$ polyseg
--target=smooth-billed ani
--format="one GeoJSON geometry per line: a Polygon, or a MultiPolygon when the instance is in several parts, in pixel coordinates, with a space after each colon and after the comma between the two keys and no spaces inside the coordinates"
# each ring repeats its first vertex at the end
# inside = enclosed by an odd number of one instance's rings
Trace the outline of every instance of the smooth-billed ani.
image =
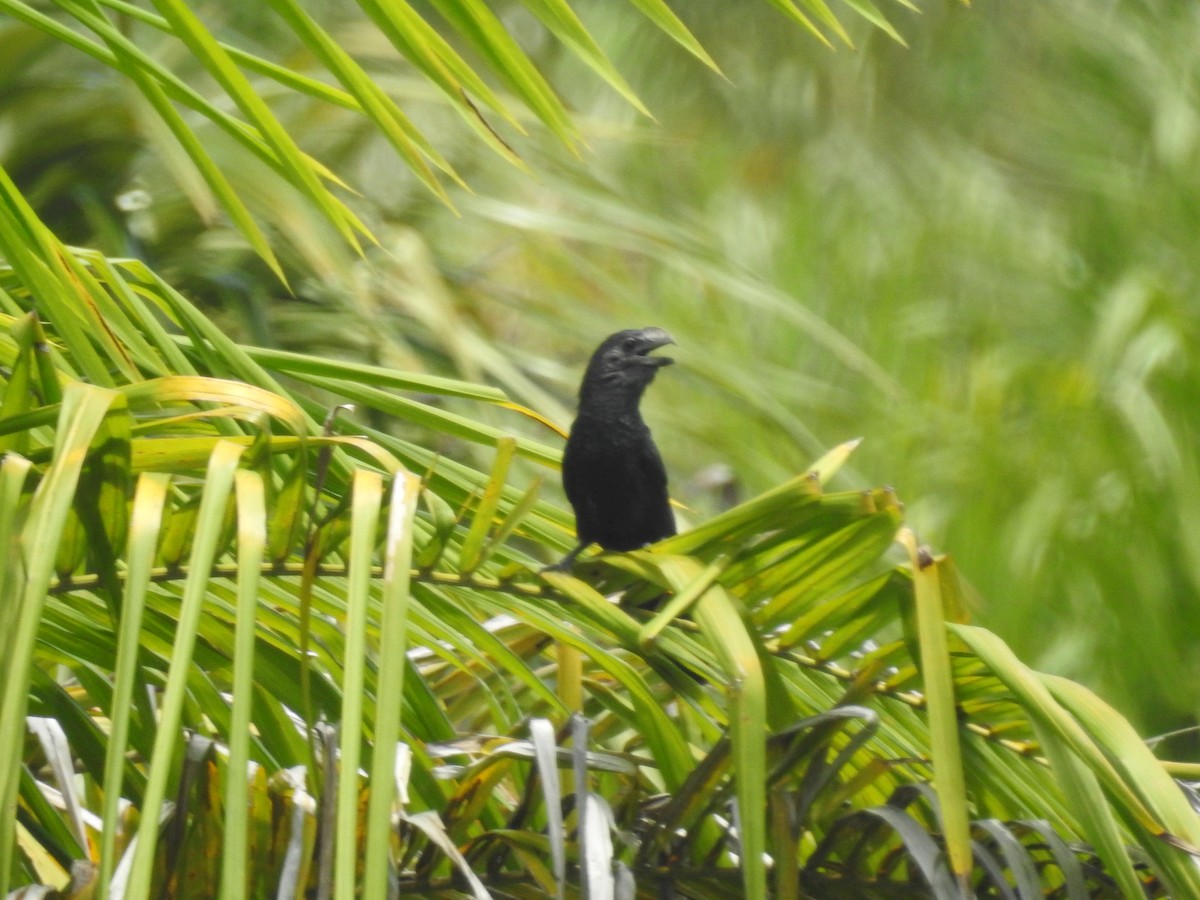
{"type": "Polygon", "coordinates": [[[567,441],[562,464],[563,487],[575,511],[578,544],[557,567],[568,567],[577,554],[593,542],[608,550],[633,550],[677,533],[668,497],[667,478],[663,462],[639,410],[639,401],[660,367],[673,363],[670,358],[647,355],[652,351],[674,341],[664,329],[654,327],[617,332],[604,340],[591,358],[580,387],[578,412],[567,441]]]}

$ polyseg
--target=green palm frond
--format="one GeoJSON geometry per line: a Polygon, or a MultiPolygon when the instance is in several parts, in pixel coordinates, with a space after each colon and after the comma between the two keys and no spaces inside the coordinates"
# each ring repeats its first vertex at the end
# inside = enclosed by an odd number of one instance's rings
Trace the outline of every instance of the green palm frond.
{"type": "Polygon", "coordinates": [[[60,248],[65,282],[37,299],[16,268],[1,269],[4,383],[0,512],[6,537],[3,745],[23,746],[27,714],[57,720],[85,787],[61,812],[39,797],[66,777],[41,748],[12,754],[3,768],[6,868],[19,884],[69,878],[73,861],[91,861],[103,886],[116,876],[134,897],[187,871],[237,895],[265,882],[380,891],[394,878],[410,893],[436,895],[467,870],[482,883],[519,891],[557,890],[556,852],[574,892],[583,855],[652,895],[664,881],[702,885],[708,896],[798,896],[838,882],[881,895],[901,883],[946,897],[961,884],[1037,882],[1071,896],[1077,882],[1184,897],[1200,889],[1187,850],[1200,846],[1200,822],[1175,783],[1117,715],[1077,685],[1028,671],[986,630],[943,622],[957,615],[953,571],[904,533],[901,508],[890,490],[831,492],[826,486],[855,445],[837,448],[796,479],[643,552],[587,557],[576,576],[538,569],[570,542],[565,515],[515,480],[514,457],[553,466],[557,451],[448,416],[434,405],[435,394],[490,406],[504,402],[498,391],[408,372],[366,391],[372,370],[235,346],[143,265],[60,248]],[[447,435],[497,448],[490,472],[421,451],[421,443],[335,416],[320,426],[310,387],[384,411],[411,435],[447,435]],[[584,747],[558,738],[576,776],[552,794],[525,749],[531,715],[565,727],[576,709],[589,720],[584,747]],[[597,856],[598,836],[611,811],[611,849],[597,856]],[[103,388],[79,379],[85,365],[107,373],[103,388]],[[268,367],[299,377],[295,393],[280,386],[268,367]],[[275,864],[245,868],[268,845],[275,864]],[[93,291],[81,309],[66,285],[93,291]],[[916,786],[933,805],[913,807],[916,786]],[[1040,827],[1060,841],[1043,849],[1040,827]]]}
{"type": "MultiPolygon", "coordinates": [[[[69,896],[496,896],[674,895],[716,897],[1200,896],[1200,819],[1173,775],[1187,770],[1158,760],[1119,714],[1078,684],[1029,669],[992,633],[967,623],[952,563],[917,542],[894,491],[833,489],[857,442],[839,445],[775,488],[643,551],[584,556],[571,574],[542,569],[572,543],[571,517],[539,492],[560,461],[554,419],[535,398],[464,380],[238,344],[154,264],[66,245],[0,168],[0,711],[0,893],[50,886],[69,896]]],[[[286,112],[292,100],[367,122],[427,190],[448,202],[442,179],[463,180],[437,137],[344,41],[338,11],[319,22],[303,4],[271,0],[255,22],[306,61],[288,69],[236,31],[218,30],[179,0],[157,0],[155,13],[117,0],[64,0],[53,15],[18,0],[0,0],[17,25],[134,89],[185,195],[211,219],[222,213],[275,277],[286,277],[283,244],[304,244],[310,262],[376,239],[350,187],[302,143],[286,112]],[[181,68],[139,38],[148,34],[188,53],[181,68]]],[[[582,143],[566,104],[492,7],[477,0],[435,0],[440,32],[407,2],[358,4],[393,54],[502,159],[524,166],[515,141],[534,120],[572,151],[582,143]]],[[[616,207],[586,221],[471,200],[471,212],[622,249],[667,246],[746,308],[782,316],[888,396],[900,390],[876,363],[812,312],[714,264],[676,222],[616,207]]],[[[566,0],[523,3],[551,36],[642,114],[648,111],[566,0]]],[[[824,0],[771,0],[783,16],[827,42],[851,38],[824,0]]],[[[718,64],[660,0],[633,0],[647,20],[707,66],[718,64]]],[[[446,353],[522,382],[473,331],[446,339],[446,353]]],[[[756,400],[798,445],[812,438],[776,397],[756,400]]],[[[846,0],[845,9],[897,38],[874,3],[846,0]]],[[[730,395],[754,394],[729,374],[730,395]]]]}
{"type": "MultiPolygon", "coordinates": [[[[582,143],[564,101],[487,3],[459,0],[433,3],[439,23],[450,28],[450,40],[410,4],[364,0],[323,22],[294,0],[273,0],[259,13],[262,28],[306,54],[308,71],[283,67],[261,52],[218,39],[219,26],[181,0],[156,0],[154,13],[120,0],[64,0],[53,14],[23,0],[0,0],[0,11],[66,49],[85,55],[98,69],[125,80],[137,91],[173,144],[159,144],[195,203],[222,210],[250,247],[282,281],[286,273],[264,226],[280,204],[248,204],[228,173],[233,168],[256,167],[280,181],[280,189],[301,197],[354,249],[374,239],[346,190],[351,187],[298,144],[269,95],[277,93],[339,108],[361,118],[385,138],[408,171],[436,197],[453,205],[439,174],[463,186],[463,177],[416,122],[347,49],[337,30],[356,15],[368,18],[394,57],[392,64],[410,66],[490,149],[521,168],[527,167],[513,143],[525,131],[523,120],[532,116],[574,151],[582,143]],[[168,63],[169,53],[142,48],[166,36],[186,47],[189,63],[213,85],[212,90],[194,88],[195,71],[184,77],[168,63]],[[212,147],[211,128],[236,147],[236,162],[222,161],[212,147]],[[483,66],[454,46],[464,43],[483,66]]],[[[566,0],[526,0],[523,5],[553,37],[642,114],[650,114],[566,0]]],[[[805,0],[806,13],[790,2],[771,1],[786,15],[826,42],[826,29],[847,44],[850,39],[824,0],[805,0]]],[[[711,67],[717,66],[678,17],[658,1],[635,3],[650,23],[711,67]]],[[[847,8],[898,38],[894,30],[871,4],[855,0],[847,8]]]]}

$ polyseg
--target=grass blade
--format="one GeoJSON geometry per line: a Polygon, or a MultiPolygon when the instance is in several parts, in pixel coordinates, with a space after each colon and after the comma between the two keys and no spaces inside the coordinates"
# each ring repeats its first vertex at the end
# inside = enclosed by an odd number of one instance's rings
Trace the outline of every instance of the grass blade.
{"type": "Polygon", "coordinates": [[[174,32],[224,89],[272,150],[283,171],[331,221],[348,244],[359,249],[357,234],[368,234],[367,229],[343,204],[332,196],[320,182],[315,166],[303,153],[227,53],[204,26],[191,8],[182,0],[155,0],[155,6],[171,25],[174,32]]]}
{"type": "Polygon", "coordinates": [[[653,118],[650,112],[584,26],[568,3],[563,0],[524,0],[526,6],[561,42],[567,46],[587,65],[643,115],[653,118]]]}
{"type": "MultiPolygon", "coordinates": [[[[767,895],[765,859],[766,843],[766,724],[768,720],[765,682],[759,655],[735,600],[714,582],[717,571],[703,569],[695,561],[680,557],[668,557],[659,564],[660,570],[677,595],[688,593],[697,582],[711,585],[701,595],[695,607],[694,618],[727,678],[731,706],[729,728],[734,779],[737,800],[740,855],[745,896],[749,900],[763,900],[767,895]]],[[[642,552],[643,559],[654,555],[642,552]]]]}
{"type": "Polygon", "coordinates": [[[517,449],[517,441],[509,435],[497,439],[496,453],[488,482],[461,547],[459,557],[459,569],[464,574],[472,573],[484,560],[484,547],[487,536],[491,529],[503,492],[508,472],[517,449]]]}
{"type": "Polygon", "coordinates": [[[413,527],[420,487],[420,480],[405,471],[396,476],[392,484],[384,553],[383,606],[380,628],[379,665],[370,781],[372,788],[367,806],[364,897],[381,897],[386,895],[391,829],[391,816],[395,798],[397,753],[400,741],[409,608],[411,601],[409,578],[413,546],[413,527]]]}
{"type": "Polygon", "coordinates": [[[718,65],[686,26],[663,0],[629,0],[641,12],[673,40],[714,71],[721,73],[718,65]]]}
{"type": "Polygon", "coordinates": [[[537,771],[540,777],[547,823],[547,836],[551,851],[552,865],[558,900],[563,899],[566,867],[565,842],[562,812],[562,790],[558,762],[558,750],[554,727],[548,719],[535,718],[529,724],[537,771]]]}
{"type": "Polygon", "coordinates": [[[368,657],[366,637],[370,604],[371,573],[378,520],[383,496],[382,478],[376,473],[360,469],[355,472],[351,488],[351,532],[348,551],[349,575],[346,594],[345,645],[345,664],[343,677],[336,807],[336,844],[334,852],[334,897],[338,900],[352,900],[356,895],[356,882],[359,787],[359,765],[364,728],[365,671],[368,657]]]}
{"type": "Polygon", "coordinates": [[[162,693],[157,732],[149,765],[137,846],[133,859],[126,896],[135,900],[145,900],[150,897],[158,836],[156,824],[161,816],[167,788],[178,753],[189,669],[192,665],[197,633],[213,564],[223,548],[219,546],[228,504],[243,448],[223,441],[214,450],[206,476],[204,490],[195,527],[191,557],[165,687],[162,693]]]}
{"type": "MultiPolygon", "coordinates": [[[[20,543],[24,558],[24,581],[12,583],[11,597],[3,598],[5,605],[20,604],[11,641],[1,657],[0,675],[3,679],[3,703],[0,707],[0,746],[19,747],[23,745],[28,692],[35,645],[43,609],[54,568],[56,552],[91,444],[114,406],[124,408],[115,392],[76,382],[66,390],[59,419],[54,460],[36,490],[20,543]]],[[[21,763],[20,755],[14,753],[0,768],[0,897],[7,894],[13,852],[16,816],[15,811],[21,763]]]]}
{"type": "MultiPolygon", "coordinates": [[[[24,575],[24,561],[21,557],[15,526],[21,521],[20,513],[24,506],[23,488],[32,469],[32,462],[15,453],[8,452],[0,456],[0,633],[12,634],[13,618],[18,612],[19,607],[8,599],[15,596],[18,579],[24,575]]],[[[0,671],[4,671],[8,664],[7,651],[0,651],[0,671]]]]}
{"type": "MultiPolygon", "coordinates": [[[[1044,675],[1043,680],[1059,702],[1089,730],[1123,773],[1132,787],[1163,824],[1169,838],[1161,834],[1145,845],[1169,885],[1173,896],[1200,895],[1200,877],[1194,860],[1173,845],[1177,840],[1195,848],[1200,847],[1200,823],[1179,787],[1124,717],[1085,687],[1060,677],[1044,675]]],[[[1111,864],[1116,861],[1106,856],[1106,862],[1111,864]]]]}
{"type": "Polygon", "coordinates": [[[133,500],[129,530],[127,567],[119,630],[108,743],[104,779],[103,831],[101,835],[98,900],[103,900],[107,895],[115,867],[116,840],[120,827],[120,800],[135,688],[139,680],[137,669],[143,613],[162,524],[170,477],[162,474],[146,474],[139,479],[133,500]]]}
{"type": "Polygon", "coordinates": [[[1113,876],[1126,896],[1136,896],[1141,893],[1141,887],[1128,857],[1119,827],[1095,773],[1087,767],[1060,736],[1048,729],[1038,729],[1040,742],[1065,796],[1070,799],[1072,810],[1078,818],[1082,832],[1100,858],[1105,861],[1106,871],[1113,876]]]}
{"type": "Polygon", "coordinates": [[[462,184],[449,162],[425,138],[377,83],[371,79],[344,49],[293,0],[267,0],[277,13],[295,31],[314,54],[358,102],[414,173],[430,191],[447,205],[452,206],[450,199],[426,162],[426,156],[440,169],[462,184]]]}
{"type": "Polygon", "coordinates": [[[495,15],[482,0],[433,0],[432,4],[460,34],[470,43],[529,108],[572,151],[576,150],[577,139],[574,127],[561,101],[495,15]]]}
{"type": "Polygon", "coordinates": [[[266,500],[263,479],[257,472],[242,470],[237,472],[235,483],[237,506],[238,538],[238,577],[236,645],[233,655],[233,676],[228,771],[225,798],[224,846],[221,863],[221,897],[225,900],[236,900],[246,896],[250,805],[249,752],[254,680],[255,635],[260,573],[266,546],[266,500]]]}
{"type": "Polygon", "coordinates": [[[933,774],[951,871],[963,897],[968,896],[968,880],[973,866],[967,797],[960,742],[958,718],[937,563],[925,548],[919,548],[911,531],[903,529],[898,538],[908,551],[913,578],[921,672],[928,711],[933,774]]]}

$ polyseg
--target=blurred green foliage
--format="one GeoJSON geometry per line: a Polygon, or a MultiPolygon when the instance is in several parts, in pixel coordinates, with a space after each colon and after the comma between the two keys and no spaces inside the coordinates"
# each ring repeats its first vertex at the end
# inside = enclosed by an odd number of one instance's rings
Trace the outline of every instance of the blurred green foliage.
{"type": "MultiPolygon", "coordinates": [[[[715,3],[690,6],[696,29],[731,80],[727,83],[697,71],[655,37],[609,23],[624,65],[663,127],[635,121],[602,92],[581,88],[575,100],[598,125],[587,179],[569,167],[552,186],[489,182],[482,210],[520,233],[459,242],[450,259],[461,266],[516,243],[522,266],[492,267],[475,304],[486,315],[506,281],[518,321],[530,306],[579,342],[613,324],[653,322],[678,331],[689,378],[664,379],[652,410],[686,501],[702,504],[687,478],[712,463],[727,463],[752,492],[784,478],[832,440],[866,437],[856,461],[863,481],[892,480],[925,538],[953,552],[981,595],[979,615],[1040,666],[1089,681],[1150,730],[1184,726],[1194,720],[1200,508],[1194,435],[1197,427],[1196,317],[1200,110],[1194,49],[1200,36],[1200,10],[1136,4],[936,4],[901,25],[909,50],[862,28],[857,52],[824,53],[758,16],[715,3]]],[[[427,230],[438,247],[455,247],[447,234],[427,230]]]]}
{"type": "MultiPolygon", "coordinates": [[[[647,411],[692,520],[798,472],[827,445],[864,436],[848,484],[894,483],[923,539],[952,552],[981,595],[978,616],[1036,666],[1083,679],[1149,731],[1190,725],[1200,704],[1197,597],[1200,586],[1200,469],[1196,461],[1196,302],[1199,256],[1200,7],[1146,2],[924,3],[919,17],[897,5],[884,8],[909,47],[859,23],[846,23],[857,49],[828,51],[766,6],[697,0],[675,5],[728,78],[710,72],[621,4],[590,0],[579,13],[659,121],[646,121],[545,34],[524,10],[499,4],[506,22],[572,104],[588,143],[581,162],[550,138],[490,124],[539,171],[531,178],[491,154],[369,30],[329,4],[330,25],[451,160],[476,193],[454,192],[461,217],[432,199],[372,130],[342,110],[288,95],[275,108],[305,149],[352,179],[356,208],[384,240],[363,262],[351,256],[277,178],[207,134],[239,192],[282,207],[278,250],[296,293],[289,295],[187,181],[136,96],[77,56],[0,19],[0,160],[59,234],[79,243],[144,257],[246,340],[491,381],[565,425],[584,356],[602,334],[628,325],[663,325],[678,337],[680,364],[647,397],[647,411]]],[[[246,5],[226,10],[238,42],[302,70],[305,54],[246,5]]],[[[150,52],[169,60],[177,48],[150,40],[150,52]]]]}

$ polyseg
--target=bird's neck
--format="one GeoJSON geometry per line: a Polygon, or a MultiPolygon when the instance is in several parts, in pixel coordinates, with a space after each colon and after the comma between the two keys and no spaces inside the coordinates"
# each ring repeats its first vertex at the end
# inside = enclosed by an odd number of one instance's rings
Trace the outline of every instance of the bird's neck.
{"type": "Polygon", "coordinates": [[[579,412],[580,417],[594,417],[614,421],[626,421],[631,424],[642,423],[639,404],[644,388],[624,391],[614,391],[600,390],[583,392],[580,397],[579,412]]]}

